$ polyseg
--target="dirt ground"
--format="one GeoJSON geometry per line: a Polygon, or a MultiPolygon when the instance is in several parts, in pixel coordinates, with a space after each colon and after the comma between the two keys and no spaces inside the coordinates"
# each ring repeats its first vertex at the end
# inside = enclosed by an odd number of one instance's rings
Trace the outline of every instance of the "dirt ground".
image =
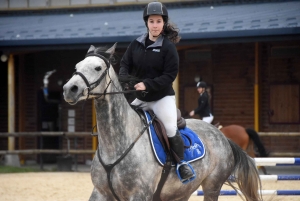
{"type": "MultiPolygon", "coordinates": [[[[89,198],[93,188],[90,176],[90,173],[86,172],[49,172],[47,173],[24,173],[4,174],[0,174],[0,201],[87,201],[89,198]]],[[[270,190],[278,189],[283,190],[293,189],[295,190],[300,189],[300,181],[280,181],[276,182],[263,182],[263,189],[270,190]]],[[[263,200],[282,201],[300,201],[300,196],[280,196],[276,197],[272,196],[265,196],[263,200]]],[[[239,201],[243,200],[237,196],[220,196],[218,201],[239,201]]],[[[188,201],[198,201],[203,200],[203,197],[198,196],[194,196],[188,201]]],[[[225,185],[223,189],[232,189],[226,186],[225,185]]]]}

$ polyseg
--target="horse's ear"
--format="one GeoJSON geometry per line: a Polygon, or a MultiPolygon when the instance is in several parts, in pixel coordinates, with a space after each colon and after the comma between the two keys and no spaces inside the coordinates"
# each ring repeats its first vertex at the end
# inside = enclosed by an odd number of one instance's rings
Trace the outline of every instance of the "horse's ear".
{"type": "Polygon", "coordinates": [[[96,49],[92,44],[90,47],[91,48],[89,48],[87,53],[92,52],[96,49]]]}
{"type": "Polygon", "coordinates": [[[111,55],[115,53],[115,49],[117,45],[117,43],[115,43],[112,47],[105,51],[107,52],[104,53],[107,53],[111,55]]]}

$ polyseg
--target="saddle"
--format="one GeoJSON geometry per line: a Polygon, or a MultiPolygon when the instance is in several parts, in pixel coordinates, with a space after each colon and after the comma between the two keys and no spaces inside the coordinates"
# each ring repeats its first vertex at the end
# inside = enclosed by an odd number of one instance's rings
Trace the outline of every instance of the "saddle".
{"type": "MultiPolygon", "coordinates": [[[[154,118],[154,120],[152,122],[154,128],[156,132],[158,138],[162,145],[164,150],[168,153],[172,153],[172,155],[177,162],[180,162],[180,160],[178,156],[173,152],[170,152],[170,146],[167,134],[165,128],[163,124],[158,118],[154,118]]],[[[181,116],[181,113],[179,109],[177,109],[177,125],[178,129],[182,129],[186,127],[186,123],[185,119],[181,116]]],[[[152,118],[153,117],[154,117],[154,112],[152,111],[148,111],[152,118]]]]}

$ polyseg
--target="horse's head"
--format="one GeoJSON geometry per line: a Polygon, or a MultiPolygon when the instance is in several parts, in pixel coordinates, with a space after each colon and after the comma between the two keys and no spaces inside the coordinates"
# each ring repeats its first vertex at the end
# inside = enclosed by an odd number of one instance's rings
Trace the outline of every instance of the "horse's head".
{"type": "Polygon", "coordinates": [[[108,87],[107,85],[106,78],[109,72],[110,66],[110,57],[114,54],[116,46],[116,42],[112,47],[104,51],[103,48],[96,48],[93,46],[90,47],[84,60],[77,63],[75,68],[76,70],[71,79],[63,86],[64,96],[65,101],[72,105],[76,104],[78,101],[93,97],[91,93],[98,89],[103,89],[103,92],[108,87]]]}

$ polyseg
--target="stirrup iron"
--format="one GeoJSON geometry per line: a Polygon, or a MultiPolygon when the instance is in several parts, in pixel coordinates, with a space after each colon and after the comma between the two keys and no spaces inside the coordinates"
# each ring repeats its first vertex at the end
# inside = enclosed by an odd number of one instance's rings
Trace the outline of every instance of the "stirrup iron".
{"type": "Polygon", "coordinates": [[[186,184],[194,180],[196,177],[193,167],[188,163],[187,162],[182,160],[179,164],[178,162],[176,166],[176,171],[177,175],[182,183],[185,184],[186,184]],[[179,172],[179,168],[183,165],[187,165],[192,171],[193,175],[191,178],[187,179],[183,179],[180,174],[179,172]]]}

